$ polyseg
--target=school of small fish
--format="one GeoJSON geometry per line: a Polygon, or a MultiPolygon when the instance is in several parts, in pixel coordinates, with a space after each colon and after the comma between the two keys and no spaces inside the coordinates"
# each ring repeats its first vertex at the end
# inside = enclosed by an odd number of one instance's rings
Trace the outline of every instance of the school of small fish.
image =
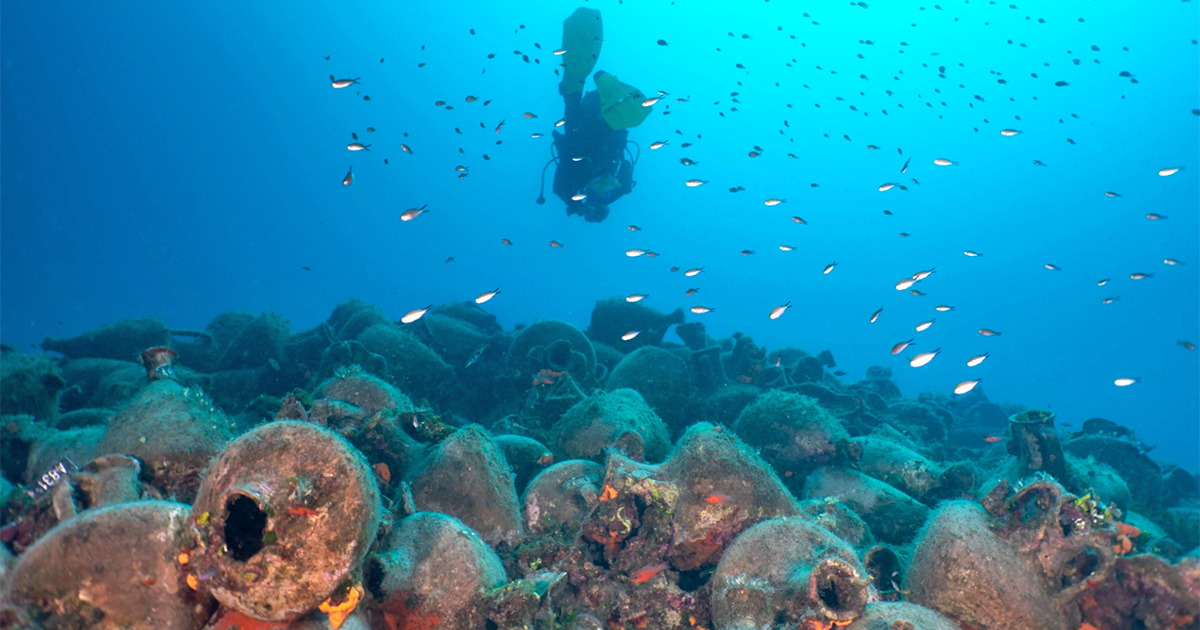
{"type": "MultiPolygon", "coordinates": [[[[1010,96],[1011,84],[1018,83],[1035,90],[1040,86],[1056,90],[1061,89],[1064,93],[1079,89],[1078,85],[1089,79],[1074,69],[1086,62],[1078,57],[1091,56],[1090,64],[1095,65],[1112,62],[1121,63],[1122,52],[1128,52],[1129,48],[1113,43],[1102,46],[1095,44],[1090,46],[1090,54],[1068,50],[1065,58],[1057,59],[1028,58],[1018,61],[1006,60],[996,66],[1011,65],[1003,70],[999,67],[987,70],[993,85],[983,85],[978,79],[980,73],[969,74],[965,62],[938,57],[948,53],[928,46],[937,42],[919,42],[915,31],[911,37],[915,40],[911,43],[903,36],[897,36],[894,41],[876,41],[859,39],[857,44],[847,40],[842,52],[847,58],[843,60],[824,58],[818,63],[797,61],[800,55],[809,55],[805,50],[804,33],[809,29],[821,28],[821,21],[807,13],[803,13],[803,19],[786,26],[771,27],[770,35],[775,38],[770,45],[779,51],[789,51],[788,45],[794,52],[784,54],[789,60],[781,59],[783,65],[790,69],[809,65],[810,82],[820,74],[835,75],[846,70],[840,66],[844,63],[854,63],[849,58],[865,59],[865,55],[874,55],[877,50],[883,55],[892,55],[903,67],[890,77],[868,77],[866,73],[858,74],[861,86],[859,103],[846,104],[847,97],[835,96],[833,102],[819,97],[811,105],[816,109],[832,106],[846,106],[851,111],[866,117],[872,115],[887,117],[906,107],[921,107],[938,112],[937,118],[942,119],[953,111],[955,116],[962,116],[964,108],[972,118],[973,131],[987,138],[984,151],[1009,150],[1013,145],[1026,154],[1022,163],[1045,169],[1051,168],[1045,163],[1028,155],[1051,142],[1062,142],[1065,138],[1050,132],[1051,118],[1058,118],[1058,124],[1063,124],[1068,117],[1065,113],[1047,113],[1043,111],[1033,114],[1025,121],[1020,114],[1012,116],[1019,123],[1010,128],[993,123],[988,116],[1000,117],[1004,114],[994,104],[1003,102],[1016,103],[1014,96],[1010,96]],[[866,90],[871,90],[872,96],[887,99],[887,106],[876,111],[866,108],[866,90]],[[915,92],[904,87],[912,74],[920,74],[924,79],[915,92]],[[1038,73],[1052,73],[1065,77],[1060,79],[1055,77],[1048,78],[1038,73]],[[1011,140],[990,140],[997,135],[1011,140]],[[874,79],[881,81],[886,78],[889,83],[874,83],[874,79]],[[972,80],[976,80],[969,88],[965,85],[972,80]],[[790,58],[793,53],[797,58],[790,58]]],[[[921,184],[909,171],[917,171],[931,162],[937,169],[925,168],[925,174],[933,177],[932,169],[952,175],[959,173],[966,173],[987,159],[987,155],[956,155],[962,151],[955,150],[947,154],[918,156],[914,164],[912,155],[906,154],[903,147],[895,146],[896,155],[891,158],[897,161],[904,160],[902,165],[896,164],[889,167],[860,167],[857,178],[864,189],[873,188],[882,194],[879,199],[890,199],[895,195],[916,194],[921,184]],[[893,181],[895,174],[905,175],[904,181],[893,181]]],[[[709,178],[694,177],[681,179],[686,188],[703,190],[683,193],[687,204],[703,204],[707,201],[695,201],[695,195],[703,196],[710,191],[720,192],[719,188],[728,185],[730,194],[746,190],[743,186],[724,181],[730,176],[725,174],[719,156],[704,160],[705,167],[701,167],[701,162],[687,157],[669,156],[672,151],[677,152],[687,150],[703,141],[703,134],[694,129],[688,135],[677,128],[675,134],[690,141],[673,144],[671,139],[659,139],[649,142],[648,146],[655,156],[667,155],[667,160],[677,160],[690,174],[697,173],[709,178]],[[720,182],[711,187],[705,186],[714,182],[720,182]]],[[[549,130],[534,111],[527,111],[518,103],[505,103],[498,100],[496,107],[485,110],[494,100],[472,94],[461,97],[429,98],[433,106],[445,110],[455,110],[454,103],[463,102],[471,107],[470,111],[486,120],[478,122],[478,127],[484,131],[491,130],[490,136],[505,138],[511,135],[503,130],[507,124],[536,125],[536,131],[523,127],[520,131],[532,141],[538,141],[548,135],[549,130]],[[515,123],[507,123],[508,117],[514,118],[515,123]]],[[[787,298],[801,295],[804,283],[813,279],[803,277],[807,272],[816,276],[817,269],[808,272],[801,270],[793,272],[794,278],[786,282],[779,283],[779,287],[789,287],[788,291],[793,294],[777,296],[776,306],[762,305],[769,320],[779,320],[794,305],[787,298]]],[[[511,63],[538,66],[553,70],[555,77],[559,76],[566,49],[555,49],[544,65],[537,53],[543,50],[541,44],[532,41],[533,50],[514,50],[511,63]]],[[[660,114],[665,116],[684,109],[705,107],[700,103],[693,104],[690,96],[667,99],[668,92],[658,90],[656,95],[650,96],[641,101],[641,105],[648,108],[661,107],[660,114]]],[[[1185,169],[1186,165],[1172,164],[1133,164],[1128,167],[1153,177],[1142,178],[1151,187],[1157,179],[1170,178],[1185,169]]],[[[791,187],[799,188],[800,184],[782,179],[777,188],[757,198],[763,200],[759,212],[771,212],[762,208],[772,209],[785,204],[792,206],[797,205],[798,192],[794,191],[792,204],[781,194],[791,187]],[[780,196],[767,196],[772,193],[780,196]]],[[[925,297],[928,293],[916,287],[935,273],[934,268],[903,276],[894,285],[895,291],[904,292],[918,298],[925,297]]],[[[782,115],[782,127],[778,129],[779,136],[788,137],[794,134],[793,127],[805,127],[808,120],[793,111],[802,103],[788,101],[780,111],[782,115]]],[[[372,102],[370,95],[362,93],[371,85],[371,77],[340,78],[330,74],[329,79],[333,89],[338,90],[354,87],[360,90],[354,94],[366,102],[372,102]]],[[[727,105],[721,105],[724,98],[718,99],[712,104],[719,109],[715,112],[719,118],[737,115],[742,104],[739,98],[748,99],[739,90],[748,89],[740,79],[737,83],[738,89],[730,92],[727,105]]],[[[365,144],[359,141],[358,133],[354,131],[351,135],[353,141],[346,145],[346,149],[356,155],[367,154],[377,155],[385,144],[383,138],[372,144],[365,144]]],[[[1064,268],[1055,263],[1042,260],[1030,259],[1025,262],[1031,266],[1042,266],[1047,270],[1062,274],[1064,278],[1075,271],[1070,264],[1064,268]]],[[[688,307],[691,313],[701,315],[716,312],[722,296],[706,294],[706,298],[714,299],[707,305],[694,304],[688,307]]],[[[909,365],[914,368],[925,366],[941,353],[940,349],[915,353],[909,360],[909,365]]],[[[937,322],[934,317],[905,325],[914,327],[916,332],[936,336],[942,327],[933,328],[937,322]]],[[[1138,80],[1134,74],[1126,70],[1112,71],[1113,88],[1126,84],[1137,84],[1138,80]]],[[[629,258],[656,258],[658,253],[640,246],[624,248],[624,255],[629,258]]],[[[400,212],[399,219],[403,222],[410,222],[429,212],[427,204],[400,212]]],[[[974,390],[982,379],[977,378],[962,381],[952,388],[956,395],[964,395],[974,390]]],[[[954,312],[950,317],[971,319],[978,316],[964,310],[960,312],[952,306],[943,304],[936,307],[938,313],[954,312]]],[[[745,46],[756,44],[758,35],[742,34],[739,39],[730,31],[727,35],[738,40],[742,47],[729,46],[730,50],[745,50],[745,46]]],[[[1142,281],[1154,278],[1155,274],[1149,271],[1132,269],[1127,271],[1128,279],[1135,281],[1142,281]]],[[[973,368],[979,366],[992,354],[990,350],[965,359],[966,367],[973,368]]],[[[767,149],[755,144],[746,154],[751,159],[776,152],[768,142],[767,149]]],[[[815,92],[806,92],[810,85],[801,82],[798,86],[793,84],[789,93],[799,99],[810,94],[817,96],[815,92]]],[[[1139,382],[1139,378],[1123,375],[1115,375],[1112,382],[1118,387],[1126,387],[1139,382]]],[[[402,323],[411,323],[421,318],[430,307],[426,306],[407,313],[402,319],[402,323]]],[[[1111,199],[1119,199],[1142,191],[1123,190],[1122,193],[1099,190],[1095,193],[1111,199]]],[[[890,351],[892,355],[899,355],[915,344],[913,339],[894,344],[890,351]]],[[[652,118],[640,130],[647,135],[653,132],[662,133],[663,123],[654,123],[652,118]]],[[[1135,208],[1132,212],[1141,212],[1148,220],[1161,222],[1169,219],[1168,215],[1157,212],[1146,213],[1135,208]]],[[[486,303],[500,293],[499,288],[481,294],[473,299],[480,304],[486,303]]],[[[749,83],[752,76],[749,64],[731,61],[749,83]]],[[[704,263],[719,266],[723,263],[716,252],[704,252],[704,263]]],[[[470,167],[458,164],[453,170],[457,179],[464,179],[470,176],[470,167]]],[[[783,215],[759,214],[753,220],[774,221],[785,221],[789,218],[783,215]]],[[[357,182],[352,166],[343,176],[342,185],[348,187],[357,182]]],[[[692,266],[683,273],[683,277],[692,278],[705,271],[705,266],[692,266]]],[[[839,262],[830,262],[819,271],[823,275],[833,275],[835,279],[843,273],[832,274],[839,262]]],[[[629,293],[625,299],[632,304],[647,299],[649,295],[642,293],[629,293]]],[[[525,25],[521,25],[512,31],[518,41],[528,41],[525,25]]],[[[976,329],[982,337],[1000,337],[1001,333],[986,327],[981,327],[976,329]]],[[[635,577],[634,581],[649,579],[657,573],[658,567],[648,567],[642,571],[645,577],[635,577]]],[[[1111,305],[1120,301],[1120,296],[1112,295],[1096,299],[1103,305],[1111,305]]],[[[883,308],[879,308],[866,319],[871,325],[880,322],[883,308]]],[[[397,143],[400,150],[414,157],[418,155],[408,143],[397,143]]],[[[1162,263],[1172,268],[1186,263],[1175,258],[1164,258],[1162,263]]],[[[887,153],[880,145],[863,143],[866,150],[887,153]]],[[[797,250],[797,245],[783,244],[777,246],[779,251],[790,252],[797,250]]],[[[963,250],[963,255],[970,258],[977,258],[984,255],[976,250],[963,250]]],[[[621,337],[626,341],[634,339],[641,331],[632,329],[621,337]]],[[[808,226],[809,222],[798,216],[790,216],[791,223],[808,226]]],[[[1009,39],[1007,45],[1017,49],[1026,48],[1027,44],[1009,39]]],[[[1190,342],[1179,340],[1177,344],[1189,351],[1196,347],[1190,342]]],[[[584,202],[589,195],[582,192],[571,197],[575,201],[584,202]]],[[[689,297],[700,291],[699,286],[680,292],[689,297]]],[[[850,3],[866,11],[872,8],[866,2],[850,3]]],[[[741,256],[753,256],[756,250],[747,248],[740,251],[741,256]]],[[[658,39],[657,46],[665,50],[670,46],[665,39],[658,39]]],[[[561,241],[550,240],[551,248],[563,248],[561,241]]],[[[843,133],[841,139],[854,143],[851,133],[843,133]]],[[[631,224],[627,229],[631,232],[643,232],[640,227],[631,224]]],[[[548,76],[544,88],[551,91],[554,85],[548,76]]],[[[1016,11],[1017,5],[1009,5],[1007,10],[992,2],[1000,10],[1016,11]]],[[[1112,279],[1106,278],[1097,282],[1097,286],[1106,286],[1112,279]]],[[[466,135],[461,127],[454,127],[452,131],[461,136],[466,135]]],[[[820,187],[820,182],[810,182],[806,188],[816,189],[820,187]]],[[[896,216],[891,209],[882,209],[884,216],[896,216]]],[[[1071,275],[1071,282],[1092,282],[1071,275]]],[[[560,119],[553,123],[553,127],[562,127],[566,120],[560,119]]],[[[487,61],[496,60],[498,53],[488,53],[487,61]]],[[[935,181],[923,189],[934,190],[939,181],[935,181]]],[[[909,232],[900,232],[899,237],[906,238],[914,236],[909,232]]],[[[491,157],[485,153],[479,156],[483,161],[490,161],[491,157]]],[[[683,267],[671,265],[670,272],[678,272],[683,267]]],[[[1069,112],[1069,119],[1081,119],[1076,113],[1069,112]]],[[[944,11],[940,5],[933,5],[933,12],[944,11]]],[[[1066,143],[1073,146],[1077,144],[1075,140],[1068,137],[1066,143]]],[[[663,73],[663,81],[670,81],[670,73],[663,73]]],[[[847,257],[847,270],[855,262],[847,257]]],[[[376,132],[374,127],[366,127],[366,133],[376,132]]],[[[425,62],[421,61],[416,64],[418,68],[424,68],[425,62]]],[[[506,246],[513,243],[507,239],[501,239],[506,246]]],[[[458,154],[466,155],[466,151],[459,147],[458,154]]],[[[794,153],[787,153],[788,158],[798,158],[794,153]]],[[[819,228],[793,228],[788,229],[815,230],[819,228]]],[[[687,45],[681,42],[672,51],[687,45]]],[[[493,140],[495,145],[501,145],[503,140],[493,140]]],[[[452,256],[444,261],[448,263],[456,259],[452,256]]],[[[1079,17],[1078,22],[1084,24],[1086,19],[1079,17]]],[[[420,52],[425,52],[425,45],[420,45],[420,52]]],[[[487,62],[481,59],[485,63],[484,74],[488,69],[487,62]]],[[[575,162],[585,158],[571,157],[575,162]]],[[[762,33],[762,39],[767,40],[767,33],[762,33]]],[[[999,354],[1001,350],[999,346],[993,349],[999,354]]],[[[1194,108],[1190,113],[1200,115],[1194,108]]],[[[406,131],[402,136],[407,139],[409,135],[406,131]]],[[[469,34],[474,35],[476,30],[471,29],[469,34]]],[[[725,54],[719,46],[716,51],[725,54]]],[[[389,164],[387,158],[383,158],[384,164],[389,164]]],[[[926,11],[926,7],[920,7],[921,12],[926,11]]],[[[826,133],[824,138],[831,138],[830,134],[826,133]]],[[[981,16],[970,14],[973,19],[981,16]]],[[[1002,255],[1012,252],[998,252],[1002,255]]],[[[880,287],[881,296],[885,290],[880,287]]],[[[621,250],[619,245],[614,252],[621,250]]],[[[1105,203],[1123,203],[1118,201],[1105,203]]],[[[638,243],[645,242],[639,238],[638,243]]],[[[935,287],[930,286],[931,293],[935,287]]],[[[1057,164],[1058,160],[1050,160],[1057,164]]],[[[1027,16],[1026,21],[1032,20],[1027,16]]]]}

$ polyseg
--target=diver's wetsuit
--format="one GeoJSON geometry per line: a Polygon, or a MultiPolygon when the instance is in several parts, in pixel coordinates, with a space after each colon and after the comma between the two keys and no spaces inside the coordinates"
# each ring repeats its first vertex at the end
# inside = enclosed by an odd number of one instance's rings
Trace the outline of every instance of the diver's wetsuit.
{"type": "Polygon", "coordinates": [[[608,204],[633,190],[632,165],[624,156],[628,131],[623,129],[618,131],[612,129],[600,114],[600,99],[596,90],[585,94],[578,92],[564,95],[565,114],[564,133],[553,132],[558,159],[552,191],[566,203],[568,215],[581,214],[588,222],[599,222],[608,216],[608,204]],[[590,184],[608,179],[613,178],[607,185],[612,190],[600,191],[590,184]],[[576,202],[571,198],[579,193],[587,194],[587,198],[576,202]]]}

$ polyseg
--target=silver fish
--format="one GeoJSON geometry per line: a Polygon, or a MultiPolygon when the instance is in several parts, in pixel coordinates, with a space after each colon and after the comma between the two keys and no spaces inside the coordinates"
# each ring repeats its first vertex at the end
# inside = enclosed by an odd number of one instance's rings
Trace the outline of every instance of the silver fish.
{"type": "Polygon", "coordinates": [[[485,344],[478,347],[473,353],[467,362],[464,366],[464,369],[468,368],[475,364],[487,350],[488,346],[485,344]]]}

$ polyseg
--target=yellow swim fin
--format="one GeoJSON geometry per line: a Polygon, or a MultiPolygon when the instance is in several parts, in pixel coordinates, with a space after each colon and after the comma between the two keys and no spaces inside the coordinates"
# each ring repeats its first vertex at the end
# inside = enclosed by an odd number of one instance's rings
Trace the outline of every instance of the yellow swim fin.
{"type": "Polygon", "coordinates": [[[627,129],[638,126],[652,112],[652,108],[641,105],[647,97],[637,88],[621,82],[613,75],[602,72],[595,75],[594,79],[600,99],[601,115],[611,128],[615,130],[627,129]]]}
{"type": "Polygon", "coordinates": [[[585,81],[596,65],[603,41],[603,31],[600,11],[581,7],[563,22],[563,31],[562,48],[566,51],[561,56],[564,67],[563,76],[559,90],[562,95],[582,92],[585,81]]]}

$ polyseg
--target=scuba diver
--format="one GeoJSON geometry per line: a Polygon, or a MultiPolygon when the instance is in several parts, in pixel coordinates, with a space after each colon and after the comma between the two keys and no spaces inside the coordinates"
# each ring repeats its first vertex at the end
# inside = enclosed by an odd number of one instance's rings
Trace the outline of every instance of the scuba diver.
{"type": "Polygon", "coordinates": [[[602,24],[599,10],[579,8],[563,23],[563,78],[559,86],[565,109],[563,132],[553,131],[552,157],[542,171],[542,188],[536,203],[544,204],[545,171],[551,163],[557,163],[552,190],[567,206],[567,215],[582,215],[588,222],[601,222],[609,215],[609,204],[632,191],[634,185],[633,170],[637,160],[626,148],[628,129],[637,126],[651,113],[652,107],[643,107],[644,94],[603,71],[596,72],[593,78],[596,89],[584,94],[584,83],[596,64],[602,44],[602,24]]]}

